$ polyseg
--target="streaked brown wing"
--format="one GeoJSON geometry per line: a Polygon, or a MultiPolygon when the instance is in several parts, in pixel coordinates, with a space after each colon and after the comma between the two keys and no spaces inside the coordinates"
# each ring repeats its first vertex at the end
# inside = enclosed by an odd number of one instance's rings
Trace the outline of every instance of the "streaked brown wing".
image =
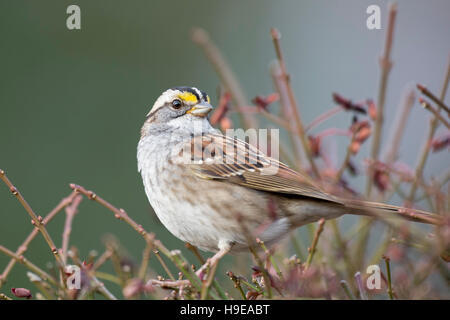
{"type": "Polygon", "coordinates": [[[306,175],[291,169],[284,164],[273,158],[269,157],[254,147],[244,141],[219,134],[209,134],[207,135],[194,137],[191,141],[189,147],[192,153],[191,158],[194,162],[189,165],[193,172],[199,177],[206,179],[210,179],[221,180],[254,189],[269,192],[308,197],[335,202],[340,202],[323,191],[306,175]]]}

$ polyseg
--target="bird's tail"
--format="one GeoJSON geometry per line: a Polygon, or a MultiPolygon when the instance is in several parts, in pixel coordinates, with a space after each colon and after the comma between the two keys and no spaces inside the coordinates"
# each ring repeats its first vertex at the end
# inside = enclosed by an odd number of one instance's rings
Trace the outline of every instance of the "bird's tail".
{"type": "Polygon", "coordinates": [[[347,208],[352,209],[350,213],[360,215],[365,215],[369,216],[385,218],[400,217],[411,221],[424,223],[438,225],[442,225],[444,222],[444,217],[440,215],[420,210],[384,204],[382,203],[373,202],[357,200],[347,200],[343,203],[347,208]]]}

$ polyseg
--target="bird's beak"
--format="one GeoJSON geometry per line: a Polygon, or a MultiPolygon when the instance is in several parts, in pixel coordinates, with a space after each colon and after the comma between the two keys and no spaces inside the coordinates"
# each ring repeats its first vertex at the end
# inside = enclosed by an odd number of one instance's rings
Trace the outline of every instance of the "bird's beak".
{"type": "Polygon", "coordinates": [[[200,117],[204,117],[208,115],[208,114],[213,108],[209,103],[205,102],[201,102],[201,103],[195,105],[185,113],[188,113],[194,116],[200,117]]]}

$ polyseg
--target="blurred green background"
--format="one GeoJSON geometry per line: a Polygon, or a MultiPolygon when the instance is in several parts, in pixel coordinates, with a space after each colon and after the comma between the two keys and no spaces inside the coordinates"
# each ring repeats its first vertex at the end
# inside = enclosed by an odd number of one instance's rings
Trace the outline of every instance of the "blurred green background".
{"type": "MultiPolygon", "coordinates": [[[[125,208],[130,215],[147,229],[156,233],[169,249],[184,247],[157,220],[148,203],[136,165],[136,147],[144,117],[160,93],[170,86],[193,85],[209,92],[213,103],[217,103],[216,92],[219,80],[200,49],[190,41],[190,29],[197,26],[204,28],[224,54],[239,78],[249,98],[274,91],[267,67],[275,56],[269,32],[271,27],[277,27],[282,34],[282,45],[295,92],[302,108],[301,112],[306,122],[333,106],[330,93],[337,92],[354,100],[376,98],[379,75],[378,58],[382,51],[387,14],[387,1],[272,1],[266,0],[236,1],[105,1],[15,1],[0,1],[0,168],[4,169],[37,213],[44,216],[70,191],[68,184],[74,182],[93,190],[117,206],[125,208]],[[366,7],[375,3],[381,6],[382,30],[366,29],[366,7]],[[81,7],[81,30],[67,30],[66,25],[66,7],[74,3],[81,7]]],[[[391,124],[405,87],[420,82],[425,84],[434,92],[439,92],[450,50],[450,2],[445,0],[421,1],[398,1],[398,13],[392,57],[394,64],[390,77],[386,105],[386,128],[391,124]]],[[[92,249],[103,250],[102,235],[109,233],[116,234],[133,257],[140,258],[144,243],[134,231],[97,204],[84,200],[74,222],[71,243],[77,245],[83,258],[92,249]]],[[[0,183],[0,244],[15,251],[31,229],[30,218],[4,185],[0,183]]],[[[414,165],[428,126],[428,115],[416,102],[400,153],[404,162],[414,165]]],[[[53,259],[43,239],[38,236],[25,256],[41,266],[53,259]]],[[[429,158],[426,175],[437,175],[449,166],[449,153],[429,158]]],[[[32,287],[24,275],[25,268],[17,265],[4,289],[8,293],[10,287],[32,287]]],[[[56,242],[60,246],[64,216],[63,212],[47,227],[56,242]]],[[[348,116],[335,118],[334,126],[348,126],[348,116]]],[[[0,271],[9,260],[0,254],[0,271]]],[[[361,154],[367,154],[367,143],[361,154]]],[[[361,186],[359,179],[353,187],[361,186]]]]}

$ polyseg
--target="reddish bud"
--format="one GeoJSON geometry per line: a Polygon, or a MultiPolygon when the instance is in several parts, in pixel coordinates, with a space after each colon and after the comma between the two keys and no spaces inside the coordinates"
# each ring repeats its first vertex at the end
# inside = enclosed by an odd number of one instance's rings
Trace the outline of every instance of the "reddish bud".
{"type": "Polygon", "coordinates": [[[431,145],[432,150],[433,152],[437,152],[442,150],[448,147],[450,147],[450,134],[448,134],[443,136],[442,136],[432,140],[431,145]]]}
{"type": "Polygon", "coordinates": [[[84,261],[83,260],[82,265],[86,270],[88,270],[92,269],[93,265],[93,263],[91,262],[87,263],[89,262],[84,261]]]}
{"type": "Polygon", "coordinates": [[[10,190],[13,195],[17,195],[18,193],[17,189],[13,186],[12,187],[11,185],[10,190]]]}
{"type": "Polygon", "coordinates": [[[376,170],[374,174],[374,181],[376,188],[382,192],[383,192],[386,190],[389,185],[389,176],[386,171],[376,170]]]}
{"type": "Polygon", "coordinates": [[[357,141],[353,141],[350,145],[350,151],[354,154],[358,153],[359,150],[361,146],[361,143],[357,141]]]}
{"type": "Polygon", "coordinates": [[[355,139],[359,141],[361,143],[365,141],[370,135],[371,134],[371,130],[370,127],[362,127],[356,134],[355,139]]]}
{"type": "Polygon", "coordinates": [[[368,107],[368,113],[370,117],[373,121],[375,121],[377,117],[377,108],[374,102],[370,99],[369,98],[366,102],[368,107]]]}
{"type": "Polygon", "coordinates": [[[33,297],[32,296],[31,291],[25,288],[11,288],[11,292],[17,297],[20,298],[25,298],[29,299],[33,297]]]}
{"type": "Polygon", "coordinates": [[[259,293],[255,291],[248,291],[246,295],[246,299],[249,300],[256,300],[260,294],[261,293],[259,293]]]}
{"type": "Polygon", "coordinates": [[[351,101],[352,100],[347,99],[336,93],[333,93],[332,97],[333,97],[334,102],[341,106],[344,110],[348,111],[352,111],[358,113],[365,114],[367,113],[364,107],[360,104],[356,104],[351,101]]]}
{"type": "Polygon", "coordinates": [[[263,96],[257,96],[251,101],[259,108],[264,109],[266,110],[269,104],[276,102],[279,98],[279,97],[278,93],[273,93],[265,97],[263,96]]]}
{"type": "Polygon", "coordinates": [[[312,136],[310,135],[308,136],[310,148],[311,152],[314,157],[318,157],[320,154],[321,139],[320,136],[312,136]]]}

